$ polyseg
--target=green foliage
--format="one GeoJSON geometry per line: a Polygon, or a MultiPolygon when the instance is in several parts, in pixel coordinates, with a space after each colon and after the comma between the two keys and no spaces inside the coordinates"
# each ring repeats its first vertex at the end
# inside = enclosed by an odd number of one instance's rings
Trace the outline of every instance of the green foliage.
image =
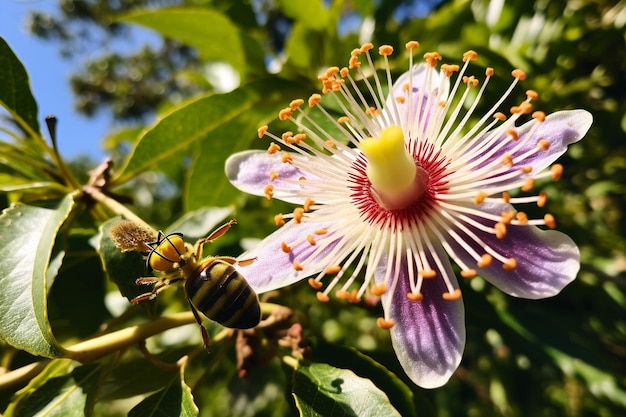
{"type": "MultiPolygon", "coordinates": [[[[125,55],[98,55],[74,81],[79,101],[93,93],[101,102],[82,102],[86,114],[104,105],[121,119],[151,120],[102,139],[113,160],[96,167],[81,161],[65,161],[52,143],[46,142],[27,71],[4,40],[0,38],[0,103],[5,121],[0,126],[0,312],[0,394],[0,408],[6,416],[61,415],[284,415],[521,416],[534,415],[578,417],[623,415],[626,409],[626,274],[625,172],[626,168],[626,45],[626,2],[617,0],[504,2],[501,10],[493,9],[499,2],[454,0],[444,2],[422,17],[393,15],[412,2],[284,1],[267,2],[227,1],[92,1],[62,1],[65,19],[80,19],[114,37],[133,24],[149,28],[164,39],[163,44],[125,55]],[[391,349],[388,333],[375,327],[372,308],[332,300],[327,304],[316,303],[309,288],[300,284],[263,297],[264,316],[289,308],[289,318],[244,334],[208,322],[212,353],[203,351],[198,328],[180,289],[167,290],[147,305],[133,306],[127,301],[146,291],[134,281],[149,274],[139,252],[121,252],[108,231],[123,216],[157,229],[182,231],[191,241],[205,236],[226,218],[237,217],[238,225],[205,249],[210,253],[237,256],[250,241],[273,232],[272,212],[289,210],[281,203],[242,195],[226,182],[222,162],[235,151],[268,146],[256,137],[256,128],[263,123],[280,130],[277,112],[295,98],[305,98],[318,89],[317,73],[325,66],[345,64],[360,35],[343,27],[348,17],[375,19],[370,37],[375,44],[390,43],[397,49],[390,62],[395,74],[406,68],[405,41],[419,39],[423,51],[438,50],[446,60],[458,62],[463,51],[473,49],[481,55],[476,65],[496,68],[492,86],[504,88],[511,67],[521,66],[529,76],[522,86],[540,91],[542,109],[586,108],[595,115],[592,131],[561,160],[567,172],[560,182],[545,186],[560,229],[573,237],[582,250],[580,278],[554,299],[533,302],[509,298],[477,278],[462,284],[467,314],[467,347],[461,367],[447,386],[427,392],[407,380],[391,349]],[[227,62],[239,76],[240,84],[227,94],[205,72],[215,62],[227,62]],[[302,336],[313,352],[306,362],[299,351],[286,347],[285,332],[294,322],[303,326],[302,336]]],[[[39,36],[60,39],[66,48],[87,33],[38,13],[39,36]]]]}

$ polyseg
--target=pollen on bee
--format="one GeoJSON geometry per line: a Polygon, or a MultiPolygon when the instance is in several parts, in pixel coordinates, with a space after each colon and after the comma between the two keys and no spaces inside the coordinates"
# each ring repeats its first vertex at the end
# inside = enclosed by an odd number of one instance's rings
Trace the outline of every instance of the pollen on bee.
{"type": "Polygon", "coordinates": [[[386,285],[385,283],[381,283],[379,284],[374,284],[371,286],[371,290],[372,294],[379,296],[380,296],[386,293],[387,289],[386,285]]]}
{"type": "Polygon", "coordinates": [[[387,330],[392,328],[395,324],[395,321],[392,319],[385,319],[381,317],[379,317],[376,321],[376,323],[379,328],[387,330]]]}
{"type": "Polygon", "coordinates": [[[453,290],[455,291],[442,293],[442,297],[444,300],[451,301],[457,300],[461,298],[461,290],[457,288],[453,290]]]}
{"type": "Polygon", "coordinates": [[[517,264],[516,259],[514,258],[509,258],[504,264],[503,262],[502,268],[506,270],[513,270],[516,268],[517,264]]]}
{"type": "Polygon", "coordinates": [[[479,268],[485,268],[490,266],[492,262],[493,258],[492,255],[486,253],[484,254],[483,254],[480,261],[476,263],[479,268]]]}
{"type": "Polygon", "coordinates": [[[319,281],[314,279],[315,278],[309,278],[308,280],[308,284],[313,288],[317,290],[321,289],[323,285],[322,282],[319,281]]]}
{"type": "Polygon", "coordinates": [[[270,184],[269,184],[264,187],[264,194],[267,199],[270,200],[272,199],[274,192],[274,186],[270,184]]]}
{"type": "Polygon", "coordinates": [[[281,244],[281,250],[285,253],[290,253],[292,249],[286,242],[282,241],[281,244]]]}
{"type": "Polygon", "coordinates": [[[330,299],[329,296],[321,292],[317,292],[316,295],[317,298],[319,302],[325,303],[329,302],[330,299]]]}
{"type": "Polygon", "coordinates": [[[407,293],[407,298],[412,301],[419,302],[417,301],[422,301],[424,297],[422,293],[418,292],[416,293],[412,292],[408,292],[410,293],[407,293]]]}

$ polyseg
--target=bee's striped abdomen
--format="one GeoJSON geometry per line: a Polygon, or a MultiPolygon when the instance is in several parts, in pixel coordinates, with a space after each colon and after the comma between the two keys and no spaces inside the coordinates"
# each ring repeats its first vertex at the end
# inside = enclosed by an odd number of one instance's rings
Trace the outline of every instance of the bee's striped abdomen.
{"type": "Polygon", "coordinates": [[[227,327],[243,329],[255,327],[260,322],[260,307],[257,295],[244,278],[230,263],[215,259],[197,274],[188,278],[185,284],[187,295],[197,310],[201,312],[207,317],[227,327]]]}

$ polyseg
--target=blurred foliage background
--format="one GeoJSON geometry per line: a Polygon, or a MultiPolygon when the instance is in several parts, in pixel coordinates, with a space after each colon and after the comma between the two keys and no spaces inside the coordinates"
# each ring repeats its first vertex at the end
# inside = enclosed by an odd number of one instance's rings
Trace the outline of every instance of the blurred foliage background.
{"type": "MultiPolygon", "coordinates": [[[[535,301],[512,299],[477,278],[463,288],[467,314],[467,348],[460,368],[446,386],[429,392],[411,384],[398,366],[386,332],[375,327],[378,306],[348,305],[338,300],[319,305],[308,285],[296,285],[271,296],[271,301],[294,309],[313,348],[313,359],[358,372],[358,360],[338,346],[351,346],[387,367],[405,388],[402,395],[412,401],[415,415],[458,416],[626,416],[626,199],[626,0],[542,0],[513,2],[480,0],[343,0],[59,0],[57,13],[32,12],[28,24],[33,34],[56,44],[63,55],[76,60],[95,51],[71,77],[77,110],[89,116],[98,111],[111,112],[120,126],[101,142],[113,162],[115,172],[107,190],[153,226],[168,230],[176,220],[208,208],[230,208],[240,224],[210,249],[235,256],[252,240],[273,232],[273,213],[289,210],[282,203],[239,194],[223,177],[223,161],[230,153],[252,147],[263,148],[267,143],[256,139],[256,126],[271,122],[275,131],[280,131],[275,113],[293,98],[304,97],[319,89],[317,75],[326,66],[346,64],[350,51],[365,41],[390,44],[401,52],[407,40],[420,40],[422,51],[438,50],[447,62],[457,62],[468,48],[480,53],[474,72],[482,74],[480,67],[493,66],[498,74],[486,93],[504,91],[511,68],[519,67],[529,74],[513,101],[524,97],[524,89],[531,88],[541,93],[537,107],[547,112],[577,108],[589,110],[595,118],[590,133],[561,159],[566,171],[561,181],[544,185],[550,197],[548,210],[557,217],[558,229],[572,236],[582,251],[582,267],[579,278],[553,299],[535,301]],[[130,24],[150,28],[163,38],[136,51],[112,52],[105,45],[128,35],[130,24]]],[[[112,214],[86,200],[66,233],[67,255],[48,296],[49,319],[56,338],[64,345],[95,333],[103,323],[133,321],[143,312],[128,313],[127,302],[107,277],[89,240],[112,214]]],[[[290,392],[291,377],[276,359],[238,379],[232,350],[216,348],[227,360],[197,356],[187,369],[200,415],[295,415],[290,392]]],[[[34,151],[32,157],[51,172],[45,187],[3,187],[2,204],[56,199],[76,188],[50,160],[34,151]]],[[[4,184],[34,184],[33,174],[4,161],[0,166],[4,184]]],[[[150,364],[117,357],[111,375],[141,375],[150,364]]],[[[34,361],[34,357],[5,345],[1,365],[9,370],[34,361]]],[[[158,310],[183,311],[187,308],[180,291],[167,291],[159,297],[158,310]]],[[[99,161],[66,161],[77,183],[84,184],[99,161]]],[[[184,351],[180,344],[174,346],[165,335],[157,343],[169,359],[184,351]]],[[[16,144],[30,143],[29,132],[9,123],[8,131],[16,144]]],[[[199,344],[195,326],[187,335],[172,337],[190,350],[199,344]]],[[[408,58],[399,51],[391,62],[396,75],[405,71],[408,58]]],[[[124,408],[95,405],[96,415],[121,415],[124,408]]],[[[0,409],[5,410],[18,386],[0,392],[0,409]]],[[[121,400],[108,391],[110,404],[121,400]]]]}

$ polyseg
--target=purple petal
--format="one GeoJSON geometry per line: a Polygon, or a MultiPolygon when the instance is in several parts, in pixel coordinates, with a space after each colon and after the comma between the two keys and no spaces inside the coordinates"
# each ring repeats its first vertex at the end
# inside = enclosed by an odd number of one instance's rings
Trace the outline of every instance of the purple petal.
{"type": "MultiPolygon", "coordinates": [[[[439,273],[437,278],[425,280],[421,291],[424,297],[422,301],[410,301],[406,295],[411,291],[407,274],[407,262],[403,260],[401,274],[393,292],[383,295],[383,306],[387,305],[386,297],[392,296],[387,317],[394,319],[395,325],[390,329],[393,347],[404,370],[414,383],[425,388],[435,388],[445,384],[457,368],[461,360],[465,344],[464,306],[462,299],[452,301],[444,300],[441,295],[448,290],[439,273]]],[[[438,256],[444,262],[446,271],[453,281],[453,286],[459,288],[446,255],[440,247],[438,256]]],[[[384,273],[384,265],[377,270],[377,277],[384,273]]]]}
{"type": "MultiPolygon", "coordinates": [[[[550,143],[549,149],[535,153],[529,157],[522,160],[516,160],[513,154],[514,163],[509,170],[515,171],[527,165],[533,166],[532,173],[537,173],[547,167],[565,152],[569,145],[582,139],[589,129],[593,120],[592,115],[584,110],[571,110],[569,111],[561,111],[548,115],[537,127],[532,133],[532,137],[528,141],[522,142],[529,133],[532,126],[537,122],[532,120],[517,128],[519,137],[518,141],[513,141],[504,134],[496,140],[492,141],[494,146],[506,143],[492,156],[491,160],[499,160],[521,142],[523,146],[514,153],[520,155],[536,147],[539,140],[544,139],[550,143]]],[[[481,144],[485,138],[477,138],[471,149],[481,144]]]]}
{"type": "MultiPolygon", "coordinates": [[[[270,154],[264,151],[249,150],[231,155],[225,162],[225,171],[228,178],[233,185],[242,191],[259,196],[264,196],[264,187],[270,183],[270,171],[275,171],[279,176],[271,182],[275,187],[274,198],[296,204],[302,204],[305,199],[296,193],[304,187],[297,181],[304,176],[307,180],[306,185],[311,187],[318,178],[309,172],[305,172],[291,164],[282,162],[280,155],[270,154]]],[[[314,165],[316,161],[310,160],[307,165],[314,165]]],[[[303,159],[303,156],[293,155],[293,157],[303,159]]]]}
{"type": "Polygon", "coordinates": [[[331,227],[331,223],[309,223],[305,222],[298,224],[290,221],[260,242],[255,248],[240,255],[237,260],[256,259],[252,264],[245,266],[235,265],[236,269],[243,274],[247,281],[258,294],[287,286],[321,271],[323,267],[314,265],[334,248],[334,243],[329,244],[317,255],[308,262],[305,269],[301,271],[296,271],[293,266],[294,259],[301,261],[312,254],[318,247],[310,245],[305,238],[308,234],[314,234],[314,230],[331,227]],[[281,247],[282,242],[288,243],[292,249],[290,253],[284,253],[281,247]],[[293,245],[292,242],[300,242],[293,245]]]}
{"type": "MultiPolygon", "coordinates": [[[[507,233],[503,239],[498,239],[493,235],[475,230],[476,234],[488,245],[507,258],[515,258],[518,266],[513,270],[506,270],[502,268],[502,263],[494,259],[491,266],[486,268],[477,270],[480,275],[504,292],[512,296],[533,299],[539,299],[553,296],[557,294],[568,284],[575,279],[580,267],[580,256],[578,248],[571,238],[560,232],[553,230],[542,230],[534,226],[521,226],[507,225],[507,233]]],[[[475,265],[475,261],[456,243],[450,242],[461,259],[469,265],[475,265]]],[[[499,214],[510,209],[511,206],[503,204],[484,205],[486,211],[499,214]]],[[[475,243],[471,244],[467,242],[480,254],[482,250],[475,243]]]]}

